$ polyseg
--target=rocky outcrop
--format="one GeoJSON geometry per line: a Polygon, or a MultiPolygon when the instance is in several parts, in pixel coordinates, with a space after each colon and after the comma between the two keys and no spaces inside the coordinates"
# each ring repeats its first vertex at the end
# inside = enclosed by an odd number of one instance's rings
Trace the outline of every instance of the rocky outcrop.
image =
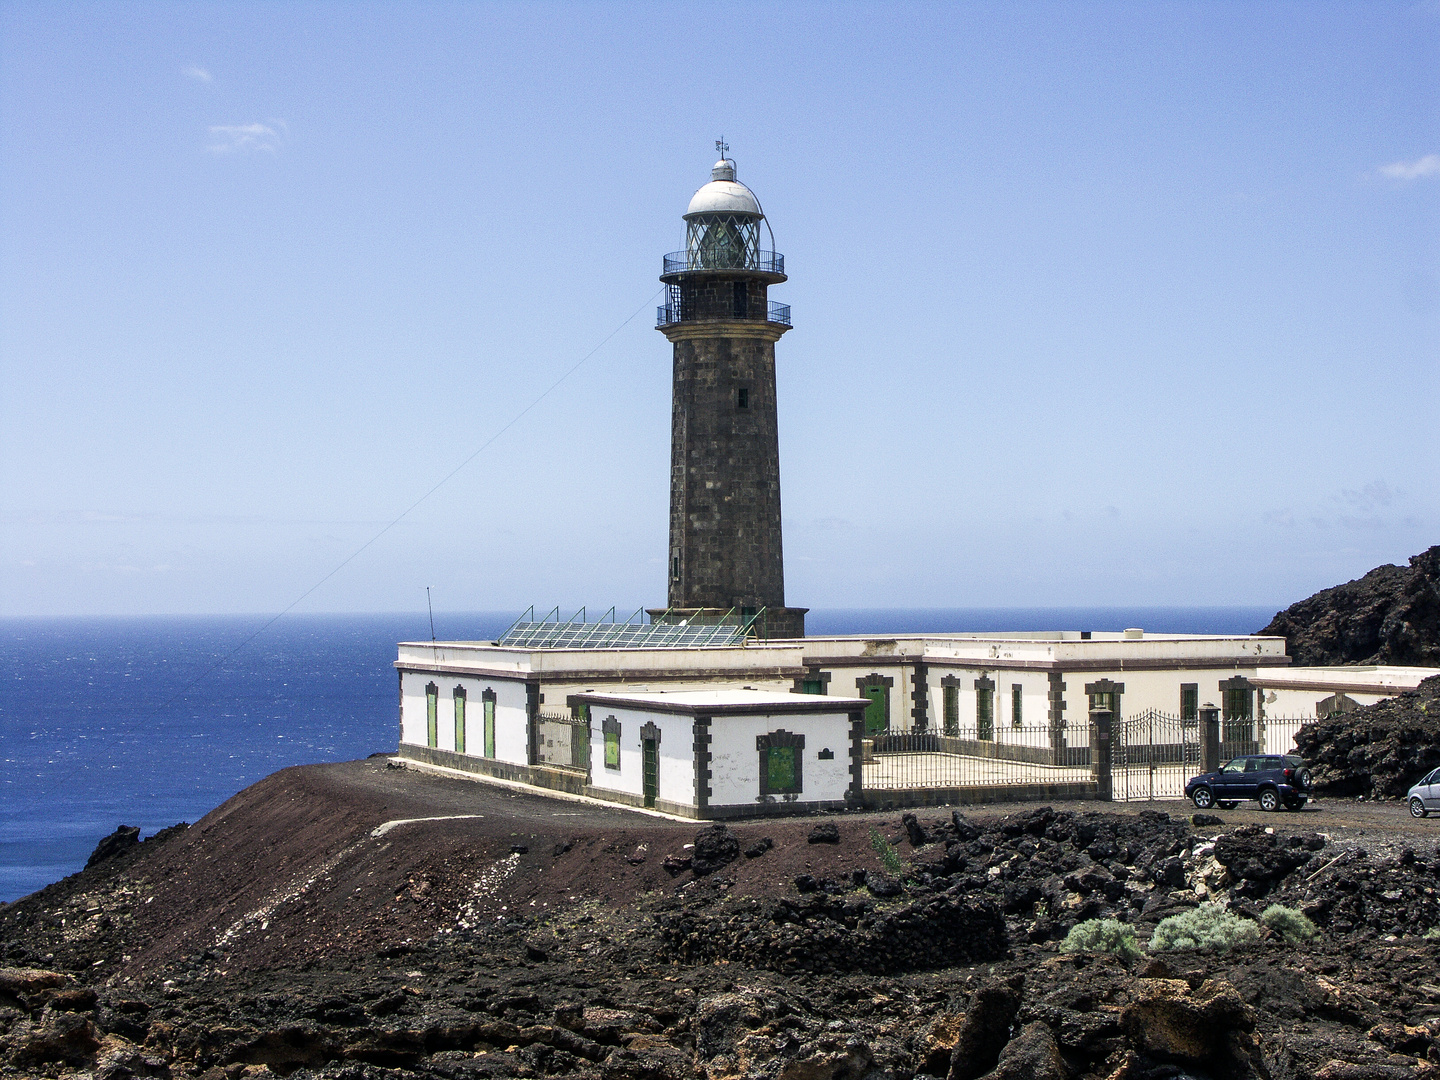
{"type": "Polygon", "coordinates": [[[105,837],[99,842],[87,861],[86,868],[91,868],[102,862],[112,859],[136,846],[140,843],[140,829],[134,826],[120,825],[114,832],[105,837]]]}
{"type": "Polygon", "coordinates": [[[1422,681],[1415,690],[1301,727],[1295,738],[1296,746],[1311,768],[1314,790],[1318,795],[1384,798],[1400,798],[1426,771],[1440,765],[1440,675],[1422,681]]]}
{"type": "Polygon", "coordinates": [[[1259,634],[1286,638],[1288,653],[1296,665],[1385,664],[1440,667],[1440,544],[1410,558],[1408,568],[1388,564],[1377,568],[1356,580],[1322,591],[1278,613],[1259,634]]]}

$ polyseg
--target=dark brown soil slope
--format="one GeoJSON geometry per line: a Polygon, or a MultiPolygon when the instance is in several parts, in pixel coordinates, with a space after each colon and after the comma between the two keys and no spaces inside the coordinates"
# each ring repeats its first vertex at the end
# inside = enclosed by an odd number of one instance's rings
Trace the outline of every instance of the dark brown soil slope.
{"type": "Polygon", "coordinates": [[[1284,636],[1288,652],[1296,665],[1385,664],[1440,667],[1440,545],[1410,558],[1408,567],[1389,565],[1378,567],[1357,580],[1322,591],[1282,611],[1258,634],[1284,636]]]}

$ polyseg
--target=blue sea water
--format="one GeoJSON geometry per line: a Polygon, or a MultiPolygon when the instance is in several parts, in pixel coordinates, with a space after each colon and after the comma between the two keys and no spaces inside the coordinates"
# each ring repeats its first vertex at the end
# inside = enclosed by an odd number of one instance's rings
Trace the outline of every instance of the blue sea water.
{"type": "MultiPolygon", "coordinates": [[[[397,641],[429,638],[428,617],[421,615],[286,616],[257,634],[267,619],[254,617],[167,617],[116,619],[0,620],[0,900],[13,900],[81,868],[97,841],[121,823],[140,826],[144,836],[179,821],[194,821],[239,790],[280,768],[301,763],[352,759],[395,748],[397,737],[397,679],[393,666],[397,641]]],[[[884,609],[816,610],[806,620],[811,634],[1079,629],[1116,630],[1135,625],[1155,632],[1250,633],[1267,623],[1274,611],[1257,608],[1008,609],[884,609]]],[[[493,639],[515,618],[510,612],[447,616],[439,630],[442,638],[493,639]]]]}

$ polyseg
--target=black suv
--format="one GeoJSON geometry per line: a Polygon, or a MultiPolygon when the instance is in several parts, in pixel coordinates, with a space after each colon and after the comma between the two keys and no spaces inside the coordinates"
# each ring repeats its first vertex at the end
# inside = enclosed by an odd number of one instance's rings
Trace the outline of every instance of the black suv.
{"type": "Polygon", "coordinates": [[[1292,755],[1251,755],[1231,759],[1218,770],[1192,778],[1186,783],[1185,794],[1201,810],[1216,806],[1226,809],[1234,808],[1240,800],[1256,799],[1264,811],[1276,811],[1283,805],[1288,810],[1298,810],[1307,800],[1311,782],[1309,771],[1300,757],[1292,755]]]}

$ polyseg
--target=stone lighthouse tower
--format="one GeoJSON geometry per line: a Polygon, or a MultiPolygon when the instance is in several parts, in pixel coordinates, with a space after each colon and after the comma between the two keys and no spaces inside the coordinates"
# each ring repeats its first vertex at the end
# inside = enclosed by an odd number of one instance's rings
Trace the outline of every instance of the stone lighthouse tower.
{"type": "Polygon", "coordinates": [[[770,229],[755,194],[739,181],[722,140],[710,180],[695,193],[685,215],[685,249],[665,256],[661,279],[668,287],[668,302],[658,310],[657,326],[673,345],[673,393],[668,605],[670,618],[714,618],[730,611],[745,619],[763,611],[756,632],[769,637],[803,637],[805,609],[785,607],[774,344],[790,329],[790,307],[769,301],[768,287],[786,281],[783,255],[761,247],[761,231],[770,229]]]}

